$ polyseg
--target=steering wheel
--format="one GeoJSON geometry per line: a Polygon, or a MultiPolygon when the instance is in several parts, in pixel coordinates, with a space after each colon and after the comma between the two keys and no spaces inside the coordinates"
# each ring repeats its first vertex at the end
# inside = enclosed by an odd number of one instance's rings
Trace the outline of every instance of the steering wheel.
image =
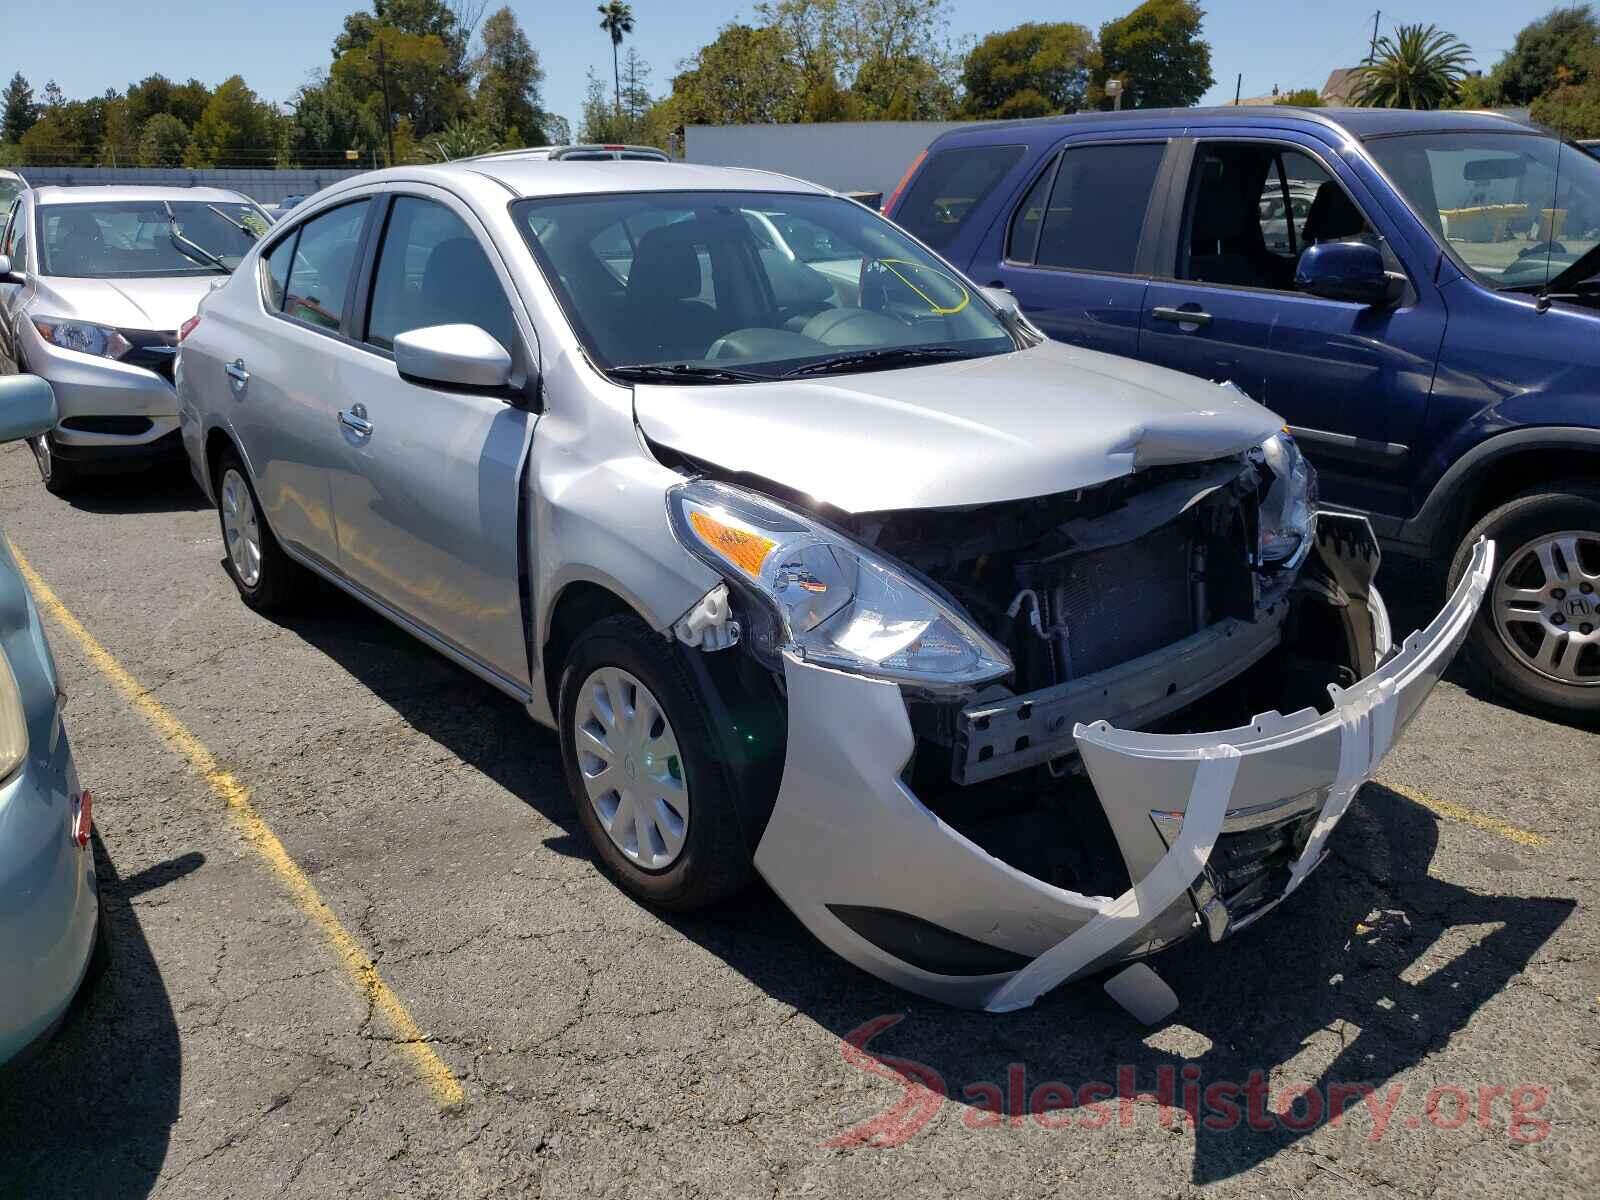
{"type": "Polygon", "coordinates": [[[1517,256],[1519,259],[1535,255],[1562,254],[1568,253],[1566,247],[1561,243],[1552,240],[1547,242],[1534,244],[1519,251],[1517,256]]]}

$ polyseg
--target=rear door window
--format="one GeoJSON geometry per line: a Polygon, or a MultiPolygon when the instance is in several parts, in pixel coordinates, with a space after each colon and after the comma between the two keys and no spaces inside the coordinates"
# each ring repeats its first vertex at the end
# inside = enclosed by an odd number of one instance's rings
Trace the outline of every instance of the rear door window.
{"type": "Polygon", "coordinates": [[[893,215],[896,222],[932,247],[942,249],[952,242],[970,217],[1026,152],[1026,147],[1019,145],[954,148],[938,152],[930,156],[893,215]]]}
{"type": "Polygon", "coordinates": [[[336,330],[340,327],[350,282],[356,270],[362,232],[369,201],[363,200],[334,209],[311,219],[301,227],[293,262],[288,275],[284,313],[295,319],[327,330],[336,330]]]}
{"type": "Polygon", "coordinates": [[[264,287],[264,298],[268,308],[274,311],[282,311],[289,269],[294,253],[297,235],[293,233],[277,244],[265,258],[264,287]]]}
{"type": "Polygon", "coordinates": [[[1146,216],[1165,152],[1165,143],[1151,143],[1086,145],[1070,148],[1063,155],[1038,236],[1036,262],[1037,266],[1133,274],[1146,216]]]}

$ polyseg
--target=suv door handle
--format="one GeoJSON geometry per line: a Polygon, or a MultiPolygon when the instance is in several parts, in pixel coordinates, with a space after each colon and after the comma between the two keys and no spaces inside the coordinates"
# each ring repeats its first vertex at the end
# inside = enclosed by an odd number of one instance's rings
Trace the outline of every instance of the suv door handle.
{"type": "Polygon", "coordinates": [[[1198,326],[1207,326],[1212,322],[1212,316],[1198,307],[1179,307],[1157,306],[1150,311],[1154,319],[1183,324],[1190,324],[1198,326]]]}
{"type": "Polygon", "coordinates": [[[229,379],[232,390],[238,395],[242,393],[249,381],[250,375],[246,369],[242,358],[237,358],[232,362],[225,365],[225,372],[229,379]]]}
{"type": "Polygon", "coordinates": [[[372,434],[374,426],[366,416],[366,410],[363,404],[357,403],[350,408],[338,411],[338,420],[341,425],[355,435],[357,439],[364,440],[372,434]]]}

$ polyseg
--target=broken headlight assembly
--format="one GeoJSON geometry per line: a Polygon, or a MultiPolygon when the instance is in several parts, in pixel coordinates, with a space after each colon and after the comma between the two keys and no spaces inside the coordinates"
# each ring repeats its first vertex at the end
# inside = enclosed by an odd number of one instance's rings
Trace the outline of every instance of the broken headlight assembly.
{"type": "Polygon", "coordinates": [[[750,646],[757,655],[774,661],[779,650],[789,650],[807,662],[935,691],[964,690],[1007,675],[1014,669],[1006,651],[930,587],[897,565],[812,520],[751,492],[702,479],[675,486],[668,495],[670,522],[682,546],[722,575],[756,610],[751,617],[771,616],[770,629],[752,628],[750,646]]]}
{"type": "Polygon", "coordinates": [[[1257,451],[1271,478],[1260,504],[1257,552],[1258,565],[1270,568],[1294,568],[1303,561],[1313,542],[1317,488],[1315,471],[1301,453],[1293,436],[1287,430],[1263,441],[1257,451]]]}

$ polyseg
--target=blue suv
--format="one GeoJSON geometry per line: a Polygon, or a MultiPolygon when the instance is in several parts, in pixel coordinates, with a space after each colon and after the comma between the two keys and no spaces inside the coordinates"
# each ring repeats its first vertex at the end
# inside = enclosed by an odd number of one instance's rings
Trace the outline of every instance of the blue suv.
{"type": "Polygon", "coordinates": [[[1031,320],[1053,338],[1234,383],[1284,417],[1319,470],[1324,506],[1363,513],[1390,548],[1443,566],[1453,586],[1483,533],[1501,546],[1500,569],[1464,653],[1486,684],[1522,705],[1568,719],[1600,716],[1600,160],[1544,131],[1488,113],[1279,107],[1128,111],[979,125],[944,134],[917,160],[885,207],[888,214],[986,286],[1009,289],[1031,320]]]}

